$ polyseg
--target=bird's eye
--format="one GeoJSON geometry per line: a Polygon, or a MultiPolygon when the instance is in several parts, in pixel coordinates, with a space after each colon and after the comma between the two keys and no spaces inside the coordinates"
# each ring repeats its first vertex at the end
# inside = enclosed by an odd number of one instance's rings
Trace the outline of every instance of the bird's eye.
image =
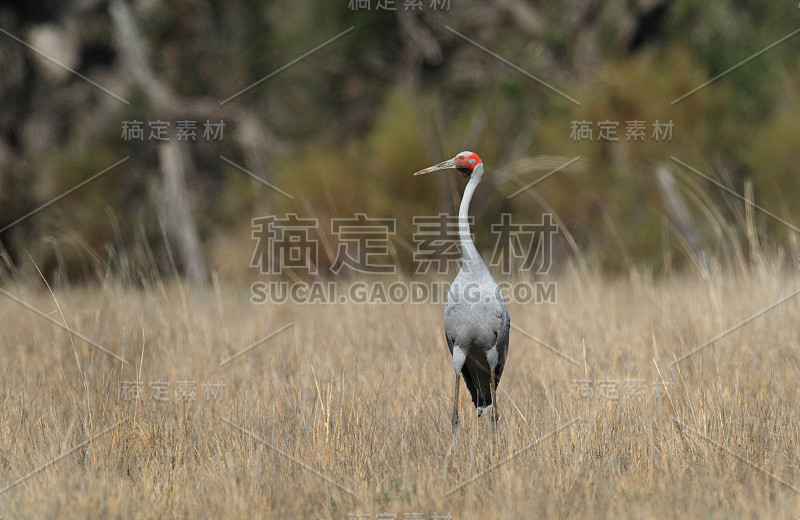
{"type": "Polygon", "coordinates": [[[458,157],[458,159],[463,161],[465,157],[462,155],[458,157]]]}

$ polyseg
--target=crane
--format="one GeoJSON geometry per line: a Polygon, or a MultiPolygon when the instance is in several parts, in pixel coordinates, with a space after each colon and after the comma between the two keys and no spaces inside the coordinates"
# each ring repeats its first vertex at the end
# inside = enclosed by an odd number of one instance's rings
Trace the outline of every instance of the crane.
{"type": "Polygon", "coordinates": [[[484,166],[479,156],[471,151],[463,151],[453,158],[416,172],[415,176],[446,169],[456,169],[468,180],[459,209],[458,226],[462,253],[462,266],[447,294],[444,315],[444,328],[446,340],[451,353],[455,375],[454,398],[451,424],[454,432],[459,425],[458,405],[460,382],[462,376],[480,416],[487,408],[491,408],[492,421],[496,425],[498,417],[496,391],[506,361],[509,339],[510,319],[503,294],[478,252],[472,240],[468,220],[469,207],[473,195],[483,176],[484,166]]]}

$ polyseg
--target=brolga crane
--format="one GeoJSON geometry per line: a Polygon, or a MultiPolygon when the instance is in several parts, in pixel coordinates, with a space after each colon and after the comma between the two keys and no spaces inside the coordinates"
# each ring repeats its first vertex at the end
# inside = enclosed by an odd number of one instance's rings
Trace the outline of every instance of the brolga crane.
{"type": "Polygon", "coordinates": [[[462,376],[480,416],[490,406],[492,419],[496,425],[498,417],[496,390],[506,362],[509,338],[510,319],[502,292],[480,256],[472,240],[468,220],[469,206],[474,193],[484,174],[484,164],[477,154],[469,151],[463,151],[451,159],[417,172],[413,175],[423,175],[437,170],[456,169],[469,180],[460,205],[458,219],[462,258],[462,266],[447,294],[444,316],[445,337],[452,355],[455,374],[454,398],[451,422],[453,429],[457,428],[459,422],[458,407],[460,380],[462,376]]]}

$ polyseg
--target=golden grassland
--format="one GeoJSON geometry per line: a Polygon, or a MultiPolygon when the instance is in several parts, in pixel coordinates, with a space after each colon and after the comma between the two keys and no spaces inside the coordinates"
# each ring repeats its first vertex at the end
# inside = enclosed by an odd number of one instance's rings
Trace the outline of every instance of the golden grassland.
{"type": "Polygon", "coordinates": [[[707,276],[685,275],[655,280],[638,273],[613,280],[572,268],[557,277],[557,305],[509,305],[513,327],[509,356],[499,393],[502,416],[495,435],[488,417],[478,418],[465,390],[461,392],[462,426],[455,436],[450,427],[452,364],[443,338],[441,305],[252,305],[247,287],[189,288],[179,284],[142,289],[115,284],[49,291],[33,284],[6,285],[0,299],[0,508],[1,518],[348,518],[357,514],[454,518],[796,518],[800,510],[800,384],[800,297],[789,299],[676,364],[671,363],[800,288],[797,274],[765,265],[751,270],[716,270],[707,276]],[[8,297],[9,293],[127,360],[120,362],[8,297]],[[220,363],[290,322],[295,324],[226,364],[220,363]],[[204,395],[203,385],[225,384],[221,395],[204,395]],[[195,383],[194,399],[178,395],[186,381],[195,383]],[[134,400],[128,392],[137,380],[143,387],[143,398],[134,400]],[[165,381],[170,384],[162,402],[152,396],[165,381]],[[667,383],[654,392],[659,373],[667,383]]]}

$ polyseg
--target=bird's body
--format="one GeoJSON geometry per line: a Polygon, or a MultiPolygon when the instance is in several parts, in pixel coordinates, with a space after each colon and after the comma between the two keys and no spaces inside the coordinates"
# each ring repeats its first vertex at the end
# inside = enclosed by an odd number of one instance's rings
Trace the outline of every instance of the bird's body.
{"type": "Polygon", "coordinates": [[[484,165],[476,153],[464,151],[454,158],[419,172],[415,175],[446,168],[454,168],[470,179],[464,193],[459,211],[459,231],[463,260],[461,269],[448,292],[445,308],[444,323],[445,336],[453,359],[453,367],[456,374],[452,423],[454,429],[458,423],[458,400],[459,380],[462,375],[479,414],[492,404],[492,420],[497,421],[496,389],[506,361],[509,337],[510,319],[501,290],[478,253],[471,238],[468,221],[469,205],[475,190],[482,179],[484,165]]]}
{"type": "Polygon", "coordinates": [[[506,361],[510,321],[504,299],[498,297],[497,291],[459,293],[457,286],[461,283],[457,278],[450,290],[445,308],[444,326],[446,339],[453,358],[453,367],[456,373],[463,375],[474,405],[481,411],[493,402],[490,385],[491,368],[494,368],[496,380],[498,383],[506,361]],[[472,302],[479,297],[482,301],[472,302]]]}

